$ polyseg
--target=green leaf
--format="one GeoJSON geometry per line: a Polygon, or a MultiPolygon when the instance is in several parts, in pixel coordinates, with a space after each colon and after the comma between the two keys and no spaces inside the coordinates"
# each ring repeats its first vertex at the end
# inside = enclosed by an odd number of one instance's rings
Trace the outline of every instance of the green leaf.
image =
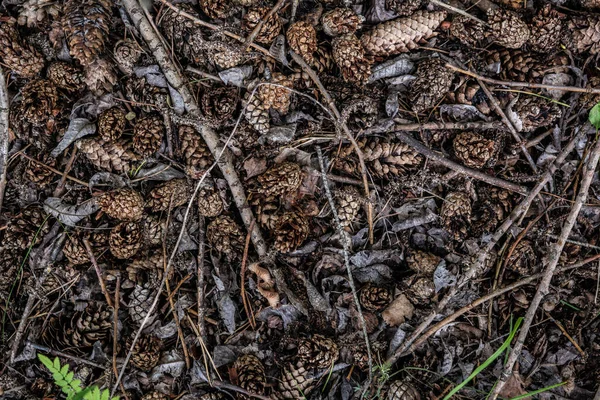
{"type": "Polygon", "coordinates": [[[47,369],[51,370],[53,369],[53,365],[51,360],[46,356],[42,354],[38,354],[38,358],[47,369]]]}
{"type": "Polygon", "coordinates": [[[105,389],[102,393],[101,396],[101,400],[109,400],[110,394],[109,390],[105,389]]]}
{"type": "Polygon", "coordinates": [[[58,371],[60,371],[61,366],[60,363],[59,359],[57,356],[54,360],[53,365],[54,369],[58,371]]]}
{"type": "Polygon", "coordinates": [[[60,373],[64,376],[66,376],[69,370],[69,366],[70,365],[66,364],[64,365],[63,365],[60,371],[60,373]]]}
{"type": "Polygon", "coordinates": [[[52,375],[56,384],[62,387],[67,385],[66,381],[65,384],[61,386],[61,383],[58,382],[63,382],[63,376],[60,372],[56,372],[52,375]]]}
{"type": "Polygon", "coordinates": [[[78,391],[81,391],[81,386],[80,388],[81,382],[79,379],[74,379],[76,380],[71,381],[71,386],[75,388],[78,388],[78,391]]]}
{"type": "Polygon", "coordinates": [[[598,103],[590,110],[588,118],[590,123],[597,129],[600,129],[600,103],[598,103]]]}
{"type": "Polygon", "coordinates": [[[88,395],[91,392],[92,388],[93,387],[89,387],[79,392],[74,396],[72,400],[83,400],[84,398],[87,399],[89,398],[88,395]]]}
{"type": "Polygon", "coordinates": [[[73,372],[69,372],[69,373],[65,375],[65,380],[69,382],[72,385],[70,386],[74,386],[72,384],[73,382],[74,374],[73,372]]]}

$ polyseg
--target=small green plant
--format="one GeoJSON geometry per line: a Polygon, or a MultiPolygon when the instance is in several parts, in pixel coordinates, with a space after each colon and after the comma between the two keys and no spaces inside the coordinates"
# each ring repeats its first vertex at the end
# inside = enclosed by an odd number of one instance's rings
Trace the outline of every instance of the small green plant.
{"type": "Polygon", "coordinates": [[[81,388],[81,381],[77,379],[74,379],[74,373],[69,371],[69,364],[61,365],[58,357],[52,360],[44,355],[38,353],[38,358],[47,369],[51,372],[56,385],[60,387],[63,393],[67,394],[67,400],[119,400],[118,396],[110,398],[110,391],[106,389],[102,391],[96,386],[92,386],[85,388],[81,388]]]}

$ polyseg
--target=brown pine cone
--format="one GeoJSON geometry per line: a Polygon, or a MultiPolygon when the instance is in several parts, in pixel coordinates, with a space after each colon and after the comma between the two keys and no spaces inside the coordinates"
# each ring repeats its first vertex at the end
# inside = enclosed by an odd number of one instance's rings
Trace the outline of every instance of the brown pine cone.
{"type": "Polygon", "coordinates": [[[106,142],[118,140],[122,136],[126,123],[126,113],[119,107],[113,107],[104,111],[99,115],[97,124],[98,126],[98,133],[106,142]]]}
{"type": "Polygon", "coordinates": [[[46,73],[47,78],[58,88],[71,92],[75,92],[81,90],[84,84],[83,79],[82,71],[78,68],[66,62],[60,61],[55,61],[48,66],[46,73]]]}
{"type": "Polygon", "coordinates": [[[308,338],[300,340],[298,346],[297,351],[298,359],[307,367],[321,369],[329,368],[339,359],[339,350],[335,341],[320,334],[315,334],[308,338]]]}
{"type": "Polygon", "coordinates": [[[143,234],[142,239],[143,245],[147,247],[159,246],[163,243],[163,239],[167,231],[166,221],[159,218],[159,216],[149,215],[145,215],[140,222],[143,234]]]}
{"type": "Polygon", "coordinates": [[[141,400],[169,400],[169,397],[158,391],[152,391],[142,396],[141,400]]]}
{"type": "MultiPolygon", "coordinates": [[[[282,30],[283,26],[282,20],[276,12],[269,19],[265,21],[263,25],[255,39],[256,42],[268,45],[272,43],[275,38],[279,35],[282,30]]],[[[243,29],[248,33],[250,33],[270,11],[270,7],[254,7],[249,9],[243,18],[242,25],[243,29]]]]}
{"type": "Polygon", "coordinates": [[[48,169],[42,166],[42,164],[49,167],[56,167],[56,159],[45,152],[40,152],[32,157],[39,162],[34,162],[30,160],[26,160],[25,177],[27,180],[35,184],[41,188],[45,187],[53,181],[55,177],[54,173],[48,169]]]}
{"type": "MultiPolygon", "coordinates": [[[[362,370],[365,371],[369,366],[367,349],[364,340],[353,341],[347,344],[348,339],[342,339],[343,346],[340,352],[340,358],[345,362],[352,363],[362,370]]],[[[387,350],[388,346],[387,342],[377,340],[371,342],[371,350],[373,359],[376,360],[381,358],[385,358],[385,354],[387,350]]]]}
{"type": "Polygon", "coordinates": [[[266,381],[265,370],[261,361],[255,355],[241,355],[234,363],[233,367],[236,371],[237,375],[237,382],[239,386],[251,393],[261,395],[265,392],[266,381]]]}
{"type": "Polygon", "coordinates": [[[278,380],[277,389],[275,395],[278,399],[285,400],[294,400],[303,398],[309,394],[313,390],[316,385],[315,379],[309,376],[307,369],[299,363],[298,365],[290,364],[284,367],[278,380]]]}
{"type": "Polygon", "coordinates": [[[13,71],[24,78],[33,78],[37,76],[45,66],[45,59],[35,48],[23,41],[22,41],[16,28],[16,20],[9,18],[0,23],[0,59],[13,71]]]}
{"type": "Polygon", "coordinates": [[[91,348],[95,342],[100,341],[105,347],[111,338],[112,330],[113,314],[111,309],[105,304],[101,302],[90,302],[84,310],[77,313],[72,320],[72,325],[63,330],[66,343],[70,343],[77,348],[91,348]]]}
{"type": "Polygon", "coordinates": [[[527,240],[521,240],[517,245],[510,256],[506,261],[505,267],[523,276],[529,276],[537,272],[539,269],[537,257],[531,241],[527,240]]]}
{"type": "Polygon", "coordinates": [[[94,166],[100,169],[116,173],[128,173],[133,167],[134,163],[140,160],[139,156],[130,151],[128,143],[123,141],[109,142],[99,138],[84,138],[75,143],[78,148],[88,159],[94,166]]]}
{"type": "Polygon", "coordinates": [[[61,5],[52,0],[27,0],[20,5],[18,20],[18,25],[25,25],[30,28],[40,26],[50,18],[54,19],[61,13],[61,5]]]}
{"type": "Polygon", "coordinates": [[[13,249],[25,250],[31,247],[35,246],[41,242],[45,234],[49,232],[50,226],[48,220],[48,216],[42,208],[38,206],[32,205],[25,208],[18,214],[8,222],[2,243],[6,248],[13,249]]]}
{"type": "Polygon", "coordinates": [[[453,147],[456,157],[460,160],[462,164],[468,167],[478,169],[482,168],[496,155],[498,148],[496,141],[487,139],[477,133],[471,132],[462,132],[455,137],[453,141],[453,147]]]}
{"type": "Polygon", "coordinates": [[[471,201],[468,195],[463,192],[451,192],[446,197],[442,206],[440,214],[444,228],[453,236],[455,240],[461,240],[466,238],[468,234],[468,228],[471,222],[471,212],[472,210],[471,201]]]}
{"type": "MultiPolygon", "coordinates": [[[[162,344],[162,340],[155,336],[147,335],[141,335],[132,350],[131,363],[136,367],[143,371],[149,371],[157,365],[160,358],[162,344]]],[[[132,339],[130,339],[127,344],[127,348],[131,348],[132,339]]]]}
{"type": "Polygon", "coordinates": [[[300,186],[302,182],[303,176],[300,166],[298,164],[289,162],[283,162],[272,167],[262,174],[257,177],[257,181],[260,187],[255,191],[265,197],[276,196],[281,196],[286,194],[295,192],[300,186]]]}
{"type": "Polygon", "coordinates": [[[276,227],[273,233],[275,237],[274,248],[281,253],[287,253],[296,250],[307,238],[309,234],[309,223],[306,217],[296,212],[291,212],[281,215],[277,220],[276,227]]]}
{"type": "Polygon", "coordinates": [[[177,154],[185,161],[187,175],[193,179],[200,179],[207,169],[213,163],[214,159],[208,147],[205,143],[201,136],[194,127],[182,125],[178,130],[179,141],[180,143],[177,154]]]}
{"type": "Polygon", "coordinates": [[[58,94],[55,85],[48,80],[42,79],[38,79],[29,82],[21,89],[22,97],[21,105],[23,112],[23,117],[29,122],[35,126],[44,126],[52,119],[57,110],[58,94]]]}
{"type": "Polygon", "coordinates": [[[164,108],[169,106],[168,99],[168,92],[166,88],[161,88],[148,84],[145,77],[141,78],[138,78],[133,75],[127,79],[125,85],[126,97],[133,102],[140,108],[147,113],[151,113],[158,109],[164,108]]]}
{"type": "Polygon", "coordinates": [[[254,90],[254,88],[249,87],[244,97],[242,104],[244,111],[244,115],[250,126],[251,126],[262,135],[269,133],[270,123],[270,118],[268,110],[263,104],[258,94],[259,89],[254,90]]]}
{"type": "Polygon", "coordinates": [[[329,36],[335,37],[336,36],[355,33],[361,26],[361,18],[352,9],[346,8],[336,8],[323,14],[321,20],[323,31],[329,36]]]}
{"type": "MultiPolygon", "coordinates": [[[[128,279],[145,288],[150,288],[155,289],[159,287],[163,278],[164,272],[164,263],[165,261],[162,249],[157,249],[149,254],[151,255],[145,254],[141,255],[132,260],[126,267],[127,275],[128,279]]],[[[172,273],[172,269],[169,276],[170,279],[172,273]]]]}
{"type": "Polygon", "coordinates": [[[206,234],[208,242],[217,252],[222,253],[229,259],[235,259],[239,257],[243,249],[245,236],[241,229],[234,220],[225,215],[221,215],[208,224],[206,234]]]}
{"type": "Polygon", "coordinates": [[[340,225],[345,228],[351,225],[360,209],[362,198],[360,194],[356,188],[350,186],[336,193],[336,203],[338,215],[340,221],[340,225]]]}
{"type": "Polygon", "coordinates": [[[399,16],[410,16],[422,6],[423,2],[422,0],[385,0],[385,8],[393,12],[399,16]]]}
{"type": "Polygon", "coordinates": [[[518,14],[512,11],[497,8],[488,10],[487,14],[488,18],[488,23],[490,24],[491,34],[494,38],[496,43],[507,48],[516,49],[521,47],[530,39],[530,30],[526,23],[520,18],[518,14]]]}
{"type": "Polygon", "coordinates": [[[143,229],[141,225],[135,222],[122,222],[114,227],[111,231],[109,239],[110,251],[116,258],[123,259],[127,259],[134,256],[142,246],[143,229]]]}
{"type": "Polygon", "coordinates": [[[470,18],[460,15],[456,15],[453,19],[449,31],[450,36],[454,37],[463,43],[472,46],[476,46],[483,42],[483,40],[488,36],[484,25],[470,18]]]}
{"type": "Polygon", "coordinates": [[[367,82],[371,74],[371,68],[372,60],[366,57],[364,49],[359,39],[353,34],[348,34],[332,39],[332,52],[333,58],[340,69],[343,77],[346,82],[363,85],[367,82]]]}
{"type": "MultiPolygon", "coordinates": [[[[585,110],[589,110],[593,107],[600,102],[600,95],[596,94],[588,93],[583,93],[579,98],[580,106],[585,110]]],[[[600,87],[600,76],[592,76],[587,83],[586,88],[596,88],[600,87]]]]}
{"type": "Polygon", "coordinates": [[[205,187],[199,190],[198,197],[198,210],[199,214],[205,217],[213,218],[219,216],[222,212],[224,208],[222,199],[218,192],[209,187],[205,187]]]}
{"type": "Polygon", "coordinates": [[[63,253],[68,260],[72,265],[82,265],[86,264],[90,262],[90,258],[84,245],[79,234],[71,233],[67,238],[64,245],[63,249],[63,253]]]}
{"type": "Polygon", "coordinates": [[[198,4],[205,15],[212,19],[223,19],[229,16],[235,10],[229,0],[199,0],[198,4]]]}
{"type": "Polygon", "coordinates": [[[120,41],[116,43],[113,51],[113,55],[114,59],[121,70],[125,74],[129,75],[133,74],[133,70],[135,65],[139,60],[143,53],[143,51],[139,44],[134,41],[129,39],[120,40],[120,41]]]}
{"type": "Polygon", "coordinates": [[[226,400],[227,397],[223,394],[220,392],[213,392],[209,393],[206,393],[199,396],[201,397],[198,397],[198,400],[226,400]]]}
{"type": "MultiPolygon", "coordinates": [[[[203,65],[207,64],[206,60],[207,56],[204,50],[206,44],[201,27],[188,18],[167,7],[165,7],[163,12],[158,19],[160,27],[166,38],[168,43],[177,43],[173,50],[179,55],[192,61],[196,64],[203,65]]],[[[200,19],[200,16],[192,4],[186,3],[181,3],[177,5],[180,10],[200,19]]]]}
{"type": "Polygon", "coordinates": [[[78,60],[84,66],[91,64],[104,49],[105,41],[107,41],[110,27],[112,3],[107,0],[68,0],[64,6],[64,12],[63,29],[65,33],[71,56],[78,60]]]}
{"type": "Polygon", "coordinates": [[[505,190],[497,188],[485,188],[477,191],[478,200],[473,207],[471,233],[475,236],[480,236],[495,231],[498,226],[509,214],[513,207],[511,193],[505,190]]]}
{"type": "Polygon", "coordinates": [[[383,310],[389,303],[393,300],[392,293],[387,287],[377,286],[371,284],[367,284],[360,290],[359,297],[361,305],[368,311],[374,312],[383,310]]]}
{"type": "Polygon", "coordinates": [[[165,128],[163,120],[160,116],[153,115],[151,116],[143,117],[138,120],[134,128],[133,145],[134,150],[143,156],[148,157],[153,155],[160,149],[165,133],[165,128]]]}
{"type": "Polygon", "coordinates": [[[528,43],[532,50],[541,53],[549,53],[559,48],[562,35],[563,26],[562,21],[557,11],[552,9],[551,4],[547,4],[541,8],[538,13],[533,19],[530,25],[531,34],[528,43]]]}
{"type": "Polygon", "coordinates": [[[141,219],[143,215],[144,203],[143,197],[136,191],[132,189],[125,188],[121,189],[118,189],[103,193],[96,198],[98,204],[102,211],[108,215],[109,217],[123,221],[137,221],[141,219]]]}
{"type": "Polygon", "coordinates": [[[308,21],[297,21],[290,26],[286,34],[287,40],[291,50],[293,51],[305,60],[309,64],[313,64],[314,60],[314,53],[316,52],[318,45],[317,37],[315,28],[308,21]]]}
{"type": "Polygon", "coordinates": [[[434,35],[434,31],[446,17],[446,12],[442,11],[429,12],[425,11],[418,11],[409,17],[401,18],[381,23],[377,25],[370,31],[365,34],[360,38],[367,53],[376,56],[388,56],[410,51],[418,46],[417,43],[423,39],[428,39],[434,35]]]}
{"type": "Polygon", "coordinates": [[[567,45],[573,52],[580,53],[588,52],[591,54],[598,54],[600,51],[600,17],[596,15],[587,15],[585,16],[578,16],[570,19],[567,24],[567,34],[565,40],[567,45]]]}
{"type": "Polygon", "coordinates": [[[222,40],[218,42],[211,42],[207,50],[209,57],[214,65],[220,70],[230,69],[243,63],[245,59],[244,53],[239,50],[241,49],[229,40],[224,41],[222,40]]]}
{"type": "Polygon", "coordinates": [[[150,208],[152,212],[167,211],[165,210],[173,209],[187,203],[192,195],[192,189],[186,179],[182,178],[183,179],[173,179],[157,186],[151,190],[147,197],[146,204],[146,208],[150,208]]]}
{"type": "Polygon", "coordinates": [[[421,397],[417,389],[410,383],[406,381],[397,380],[390,383],[387,395],[387,400],[421,400],[421,397]]]}
{"type": "MultiPolygon", "coordinates": [[[[141,285],[137,284],[134,288],[132,292],[129,296],[129,301],[127,310],[132,322],[137,326],[140,326],[149,311],[154,299],[156,293],[150,284],[141,285]]],[[[152,324],[156,318],[156,313],[152,313],[148,319],[147,324],[152,324]]]]}
{"type": "Polygon", "coordinates": [[[405,259],[409,268],[418,274],[432,277],[441,259],[439,256],[416,249],[408,248],[406,254],[405,259]]]}
{"type": "Polygon", "coordinates": [[[114,71],[112,63],[103,58],[97,58],[85,67],[84,74],[84,80],[89,90],[97,96],[110,92],[117,81],[117,76],[114,71]]]}
{"type": "Polygon", "coordinates": [[[237,108],[237,105],[239,100],[238,89],[234,87],[224,86],[207,89],[203,94],[201,100],[201,107],[205,118],[211,123],[221,125],[226,124],[233,115],[237,108]]]}
{"type": "Polygon", "coordinates": [[[596,0],[580,0],[581,7],[588,9],[596,9],[600,8],[600,1],[596,0]]]}
{"type": "Polygon", "coordinates": [[[405,293],[412,304],[429,304],[436,294],[435,287],[432,277],[426,276],[415,276],[407,278],[404,282],[406,289],[405,293]]]}
{"type": "Polygon", "coordinates": [[[19,252],[14,249],[11,249],[7,247],[0,248],[0,294],[3,298],[8,299],[10,293],[11,293],[13,285],[16,283],[15,280],[18,276],[18,272],[20,268],[21,258],[19,252]]]}
{"type": "Polygon", "coordinates": [[[271,79],[267,84],[260,85],[256,93],[262,104],[262,107],[268,111],[269,109],[273,109],[284,115],[288,113],[291,99],[291,91],[285,88],[293,88],[293,80],[281,73],[274,72],[271,79]],[[275,85],[281,85],[279,86],[273,86],[275,85]]]}
{"type": "Polygon", "coordinates": [[[413,111],[420,113],[432,108],[436,106],[444,97],[451,87],[454,76],[454,72],[445,66],[445,62],[439,59],[430,59],[420,63],[417,68],[416,79],[412,82],[409,96],[413,111]]]}
{"type": "Polygon", "coordinates": [[[526,96],[524,95],[517,100],[512,109],[516,116],[512,120],[516,128],[521,132],[531,132],[538,128],[548,126],[558,119],[562,114],[562,110],[556,103],[537,96],[526,96]]]}

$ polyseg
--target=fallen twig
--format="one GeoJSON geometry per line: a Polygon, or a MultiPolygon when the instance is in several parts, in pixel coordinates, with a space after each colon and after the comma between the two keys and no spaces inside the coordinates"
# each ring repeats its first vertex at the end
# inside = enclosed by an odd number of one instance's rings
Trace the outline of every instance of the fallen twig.
{"type": "Polygon", "coordinates": [[[47,353],[57,357],[60,357],[72,360],[78,363],[80,363],[94,367],[94,368],[105,369],[105,366],[93,362],[86,359],[82,358],[59,351],[50,348],[30,341],[26,341],[25,343],[35,350],[47,353]]]}
{"type": "Polygon", "coordinates": [[[9,104],[5,82],[5,77],[2,69],[0,66],[0,211],[2,208],[5,189],[7,181],[8,154],[9,148],[9,104]]]}
{"type": "Polygon", "coordinates": [[[111,308],[114,307],[112,300],[109,294],[104,281],[103,273],[101,269],[96,260],[89,242],[85,237],[82,241],[92,264],[95,270],[102,292],[105,297],[107,303],[111,308]]]}
{"type": "Polygon", "coordinates": [[[445,3],[439,0],[430,0],[430,2],[440,7],[445,8],[452,12],[456,13],[471,19],[487,27],[491,26],[486,22],[470,14],[465,11],[445,3]]]}
{"type": "Polygon", "coordinates": [[[205,254],[205,218],[200,215],[198,221],[198,244],[197,267],[197,292],[198,322],[198,329],[200,337],[204,338],[206,335],[206,328],[204,319],[205,313],[204,303],[205,297],[204,285],[205,283],[205,264],[204,260],[205,254]]]}
{"type": "Polygon", "coordinates": [[[589,188],[592,182],[593,176],[600,158],[600,140],[597,139],[587,161],[584,169],[579,191],[574,204],[564,224],[559,238],[549,256],[549,262],[535,295],[531,301],[516,342],[513,347],[506,361],[502,373],[488,400],[493,400],[497,399],[511,373],[512,369],[520,354],[531,326],[537,310],[544,296],[548,294],[551,281],[556,269],[560,256],[581,209],[587,198],[589,188]]]}
{"type": "Polygon", "coordinates": [[[262,28],[265,22],[275,14],[282,7],[286,0],[279,0],[271,9],[261,20],[255,27],[244,42],[242,47],[245,51],[249,50],[248,48],[252,45],[254,40],[262,28]]]}
{"type": "Polygon", "coordinates": [[[409,131],[432,130],[474,130],[478,129],[482,130],[495,129],[499,129],[505,125],[497,121],[489,122],[433,122],[418,124],[419,123],[411,124],[403,124],[399,119],[394,121],[398,123],[394,127],[394,131],[409,131]]]}

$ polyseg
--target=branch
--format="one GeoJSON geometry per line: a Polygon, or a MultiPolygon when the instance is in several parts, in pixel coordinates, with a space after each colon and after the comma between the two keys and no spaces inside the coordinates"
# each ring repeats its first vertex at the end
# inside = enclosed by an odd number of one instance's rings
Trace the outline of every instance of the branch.
{"type": "Polygon", "coordinates": [[[420,124],[417,123],[413,124],[403,124],[399,119],[394,121],[398,123],[393,127],[397,131],[409,131],[432,130],[471,130],[478,129],[482,130],[495,129],[501,129],[505,125],[497,121],[491,122],[432,122],[420,124]]]}
{"type": "Polygon", "coordinates": [[[550,259],[536,293],[530,304],[516,342],[506,362],[502,373],[499,380],[494,388],[488,400],[493,400],[497,399],[513,369],[515,363],[519,357],[539,305],[544,297],[548,294],[551,281],[554,275],[560,256],[581,209],[587,198],[589,189],[593,179],[594,173],[600,159],[600,140],[596,139],[593,149],[590,154],[583,172],[583,178],[581,181],[580,189],[573,206],[564,224],[559,238],[550,254],[550,259]]]}
{"type": "Polygon", "coordinates": [[[5,79],[1,66],[0,69],[0,211],[2,208],[5,189],[7,181],[8,154],[9,148],[9,103],[5,83],[5,79]]]}

